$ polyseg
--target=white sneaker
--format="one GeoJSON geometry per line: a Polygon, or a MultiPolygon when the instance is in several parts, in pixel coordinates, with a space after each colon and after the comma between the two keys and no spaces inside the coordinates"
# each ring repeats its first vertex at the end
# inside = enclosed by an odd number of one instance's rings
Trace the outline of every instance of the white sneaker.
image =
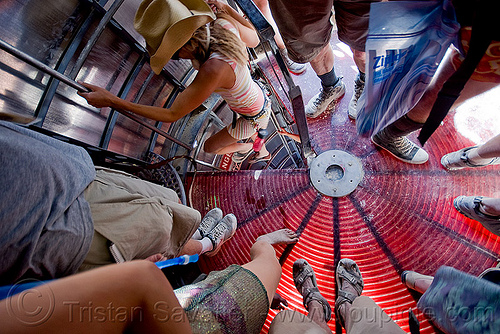
{"type": "Polygon", "coordinates": [[[217,224],[223,217],[223,213],[221,209],[219,208],[214,208],[209,211],[204,217],[200,223],[198,230],[202,238],[206,236],[217,224]]]}
{"type": "Polygon", "coordinates": [[[220,249],[225,242],[232,238],[236,231],[237,227],[237,220],[234,214],[228,214],[222,218],[212,230],[206,235],[212,242],[213,247],[212,251],[205,253],[208,256],[214,256],[220,249]]]}
{"type": "Polygon", "coordinates": [[[305,113],[307,117],[311,118],[315,118],[325,111],[330,105],[345,94],[345,85],[342,80],[342,77],[339,77],[337,82],[334,86],[328,87],[322,86],[321,91],[310,100],[307,104],[305,108],[305,113]]]}
{"type": "Polygon", "coordinates": [[[307,65],[302,63],[297,63],[293,61],[288,57],[288,53],[286,49],[281,50],[280,48],[279,51],[283,59],[285,64],[289,71],[293,74],[298,75],[302,73],[306,70],[307,65]]]}
{"type": "Polygon", "coordinates": [[[359,73],[355,81],[354,89],[354,93],[349,104],[348,109],[348,116],[352,119],[356,119],[358,111],[357,108],[358,101],[364,89],[365,83],[365,82],[360,80],[359,73]]]}

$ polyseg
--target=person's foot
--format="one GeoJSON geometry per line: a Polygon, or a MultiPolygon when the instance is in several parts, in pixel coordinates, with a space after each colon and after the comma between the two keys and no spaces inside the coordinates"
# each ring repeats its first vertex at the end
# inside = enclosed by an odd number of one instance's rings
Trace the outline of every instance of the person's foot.
{"type": "Polygon", "coordinates": [[[302,73],[306,70],[307,65],[305,64],[297,63],[291,60],[288,55],[288,51],[285,49],[279,49],[279,51],[281,55],[288,70],[293,74],[298,75],[302,73]]]}
{"type": "Polygon", "coordinates": [[[410,289],[419,291],[420,290],[416,285],[417,280],[421,280],[428,281],[428,284],[425,286],[430,285],[431,281],[432,283],[433,277],[431,276],[420,274],[414,271],[404,271],[401,275],[401,279],[402,283],[406,285],[410,289]]]}
{"type": "Polygon", "coordinates": [[[421,148],[408,139],[406,136],[403,136],[394,138],[387,135],[384,129],[371,137],[372,142],[379,147],[384,149],[392,155],[398,159],[407,163],[414,164],[422,164],[428,161],[429,156],[426,151],[421,148]]]}
{"type": "Polygon", "coordinates": [[[345,94],[345,85],[343,82],[341,77],[339,77],[337,83],[333,86],[322,86],[320,92],[310,99],[305,108],[305,113],[307,117],[311,118],[315,118],[325,111],[330,105],[340,98],[345,94]]]}
{"type": "Polygon", "coordinates": [[[273,309],[277,310],[281,310],[286,309],[284,308],[288,306],[288,303],[286,299],[276,292],[275,293],[275,294],[271,303],[271,304],[270,308],[273,309]]]}
{"type": "Polygon", "coordinates": [[[358,101],[364,89],[365,83],[364,81],[361,81],[359,73],[358,74],[355,80],[354,87],[354,93],[349,104],[348,109],[348,116],[352,119],[356,119],[358,111],[357,108],[358,101]]]}
{"type": "Polygon", "coordinates": [[[299,238],[295,232],[289,229],[285,228],[262,235],[257,238],[257,241],[261,240],[267,242],[272,245],[283,244],[289,244],[298,242],[299,238]]]}
{"type": "Polygon", "coordinates": [[[272,156],[271,153],[267,152],[267,153],[258,152],[254,152],[254,154],[251,154],[248,161],[249,164],[254,164],[260,162],[266,162],[270,160],[271,160],[272,156]]]}
{"type": "Polygon", "coordinates": [[[486,212],[482,205],[482,201],[484,197],[480,196],[459,196],[454,199],[453,204],[457,211],[463,215],[469,218],[477,221],[483,225],[486,229],[495,234],[500,236],[500,215],[492,215],[486,212]]]}
{"type": "Polygon", "coordinates": [[[212,250],[204,254],[210,257],[216,255],[222,246],[222,244],[232,238],[236,231],[237,227],[237,220],[234,214],[228,214],[221,219],[217,224],[217,225],[205,236],[211,240],[213,246],[212,250]]]}
{"type": "Polygon", "coordinates": [[[222,218],[223,217],[223,213],[221,209],[219,208],[214,208],[207,213],[202,220],[198,228],[198,232],[200,233],[200,239],[204,238],[216,225],[222,218]]]}
{"type": "Polygon", "coordinates": [[[252,146],[248,151],[244,151],[242,152],[238,151],[233,153],[232,157],[232,161],[235,163],[240,163],[247,159],[254,151],[252,146]]]}
{"type": "Polygon", "coordinates": [[[293,265],[293,280],[298,292],[303,296],[303,304],[306,309],[311,314],[313,319],[319,317],[318,322],[320,320],[327,322],[330,320],[332,311],[328,302],[321,294],[318,288],[315,274],[312,268],[305,259],[297,259],[293,265]]]}
{"type": "Polygon", "coordinates": [[[347,319],[347,315],[349,315],[349,311],[352,304],[355,299],[360,296],[364,287],[364,282],[358,266],[353,260],[346,258],[339,260],[336,272],[336,284],[337,282],[338,295],[336,300],[335,309],[337,317],[344,329],[347,319]]]}
{"type": "Polygon", "coordinates": [[[470,167],[481,167],[491,165],[500,164],[500,158],[486,159],[481,159],[481,161],[476,161],[469,159],[469,153],[473,150],[477,148],[477,146],[473,146],[471,147],[467,147],[454,152],[449,153],[445,155],[441,158],[441,163],[443,167],[450,171],[457,170],[470,167]]]}

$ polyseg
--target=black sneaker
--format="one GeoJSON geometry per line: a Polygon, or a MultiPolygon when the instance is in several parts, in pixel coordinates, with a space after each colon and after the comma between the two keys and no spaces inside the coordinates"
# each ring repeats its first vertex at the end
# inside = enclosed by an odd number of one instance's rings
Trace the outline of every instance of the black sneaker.
{"type": "Polygon", "coordinates": [[[406,137],[404,136],[393,138],[386,136],[384,130],[381,130],[371,138],[372,142],[376,145],[386,150],[399,160],[409,163],[414,164],[422,164],[428,161],[429,156],[428,156],[427,152],[415,144],[406,137]]]}

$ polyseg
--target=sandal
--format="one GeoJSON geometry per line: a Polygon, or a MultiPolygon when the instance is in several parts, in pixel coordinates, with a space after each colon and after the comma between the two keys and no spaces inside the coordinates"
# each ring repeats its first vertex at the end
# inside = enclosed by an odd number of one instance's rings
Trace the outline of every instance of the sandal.
{"type": "Polygon", "coordinates": [[[344,320],[340,314],[340,306],[347,302],[352,304],[355,299],[360,296],[364,287],[364,283],[358,266],[353,260],[346,258],[339,260],[336,272],[336,282],[338,290],[338,296],[336,300],[335,307],[336,316],[339,320],[343,328],[345,328],[344,320]],[[344,280],[348,281],[357,293],[358,294],[354,294],[348,291],[341,290],[342,284],[344,280]]]}
{"type": "Polygon", "coordinates": [[[265,162],[271,160],[271,153],[268,153],[268,155],[262,157],[258,157],[259,152],[256,152],[250,157],[249,162],[250,164],[254,164],[260,162],[265,162]]]}
{"type": "Polygon", "coordinates": [[[482,224],[485,228],[496,235],[500,235],[500,216],[494,216],[484,213],[480,211],[480,207],[482,202],[483,196],[459,196],[454,199],[453,204],[457,211],[463,215],[469,218],[477,221],[482,224]]]}
{"type": "Polygon", "coordinates": [[[247,159],[252,153],[253,151],[253,147],[248,150],[249,151],[243,152],[235,151],[232,156],[232,161],[235,163],[240,163],[247,159]]]}
{"type": "Polygon", "coordinates": [[[467,147],[457,151],[449,153],[443,156],[441,160],[443,167],[451,171],[457,170],[470,167],[484,167],[484,166],[500,164],[500,158],[494,158],[489,162],[485,164],[479,164],[481,165],[474,164],[469,160],[467,152],[478,147],[476,146],[471,147],[467,147]]]}
{"type": "Polygon", "coordinates": [[[307,311],[308,309],[308,304],[313,300],[319,302],[323,307],[324,315],[326,323],[331,319],[331,315],[332,311],[330,306],[328,302],[321,294],[318,289],[315,274],[311,266],[303,259],[299,259],[294,262],[293,268],[293,277],[294,283],[298,291],[303,297],[303,304],[307,311]],[[306,279],[310,278],[312,282],[313,286],[312,288],[303,288],[302,284],[303,285],[306,279]]]}

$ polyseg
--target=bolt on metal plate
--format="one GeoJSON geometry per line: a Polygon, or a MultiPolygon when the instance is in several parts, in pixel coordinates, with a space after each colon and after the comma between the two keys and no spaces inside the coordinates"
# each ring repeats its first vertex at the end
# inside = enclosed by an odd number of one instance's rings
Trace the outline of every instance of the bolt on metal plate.
{"type": "Polygon", "coordinates": [[[313,160],[310,164],[310,169],[309,173],[311,182],[315,189],[324,195],[332,197],[342,197],[347,195],[354,191],[363,178],[364,174],[361,161],[353,155],[341,150],[331,150],[322,153],[313,160]]]}

